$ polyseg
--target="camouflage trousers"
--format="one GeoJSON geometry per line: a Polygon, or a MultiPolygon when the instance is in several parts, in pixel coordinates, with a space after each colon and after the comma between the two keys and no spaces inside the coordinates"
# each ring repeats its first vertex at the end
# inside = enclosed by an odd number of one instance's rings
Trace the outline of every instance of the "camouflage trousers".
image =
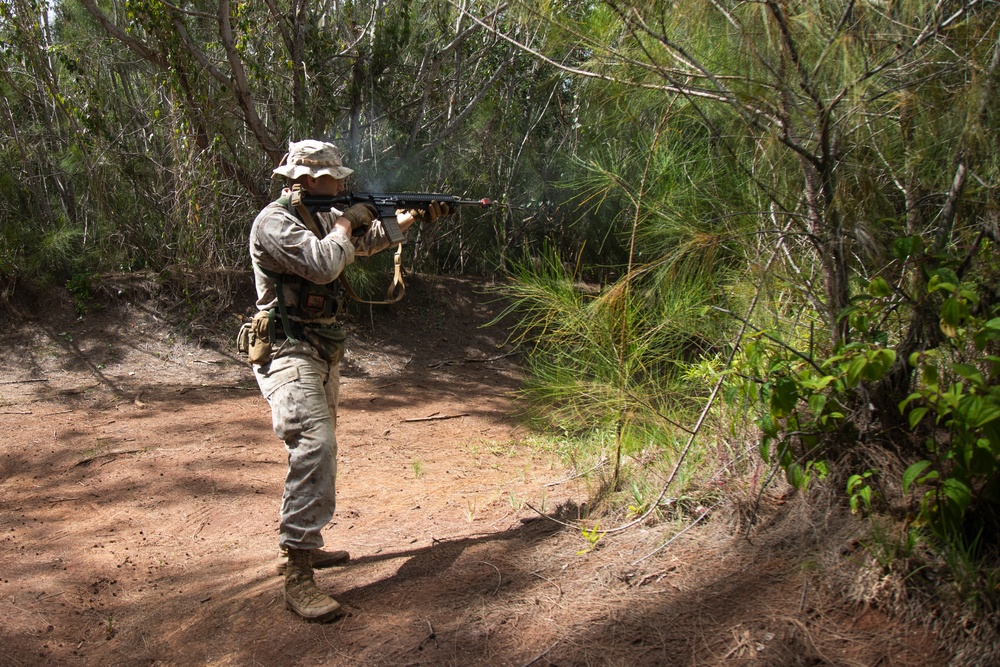
{"type": "Polygon", "coordinates": [[[284,442],[288,456],[288,467],[281,506],[279,544],[281,548],[312,549],[323,546],[322,530],[331,520],[335,510],[335,484],[337,464],[336,419],[339,394],[339,365],[329,363],[319,358],[308,344],[300,344],[292,353],[280,354],[267,364],[254,366],[256,379],[263,395],[270,405],[274,432],[284,442]]]}

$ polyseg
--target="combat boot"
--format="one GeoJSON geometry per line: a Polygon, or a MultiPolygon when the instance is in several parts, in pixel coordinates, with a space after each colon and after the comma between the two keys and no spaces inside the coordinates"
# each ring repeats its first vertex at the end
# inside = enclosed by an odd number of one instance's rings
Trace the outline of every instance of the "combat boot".
{"type": "Polygon", "coordinates": [[[330,596],[318,589],[314,581],[310,550],[287,549],[288,557],[284,582],[284,595],[287,608],[307,621],[318,622],[326,622],[331,621],[343,613],[341,605],[330,596]]]}
{"type": "MultiPolygon", "coordinates": [[[[350,553],[342,550],[326,551],[322,549],[313,549],[309,551],[311,558],[311,565],[314,570],[330,568],[343,565],[350,561],[350,553]]],[[[281,548],[279,554],[281,559],[275,568],[278,575],[284,575],[287,564],[287,549],[281,548]]]]}

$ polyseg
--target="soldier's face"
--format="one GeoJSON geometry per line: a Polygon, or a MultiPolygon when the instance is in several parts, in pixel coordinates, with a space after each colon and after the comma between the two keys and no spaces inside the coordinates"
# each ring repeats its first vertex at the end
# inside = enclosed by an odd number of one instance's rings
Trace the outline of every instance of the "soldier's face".
{"type": "Polygon", "coordinates": [[[317,196],[335,196],[344,190],[344,183],[343,179],[336,179],[328,175],[324,175],[317,178],[310,176],[306,176],[306,189],[309,194],[317,196]]]}

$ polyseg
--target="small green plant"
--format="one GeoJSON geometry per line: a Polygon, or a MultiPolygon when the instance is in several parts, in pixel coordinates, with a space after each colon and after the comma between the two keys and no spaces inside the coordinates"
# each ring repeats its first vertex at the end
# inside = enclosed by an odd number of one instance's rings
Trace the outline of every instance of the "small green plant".
{"type": "Polygon", "coordinates": [[[516,495],[513,490],[509,490],[508,495],[509,501],[511,506],[514,511],[519,511],[523,508],[525,504],[524,500],[516,495]]]}
{"type": "Polygon", "coordinates": [[[629,485],[629,490],[632,500],[628,507],[628,512],[631,517],[637,517],[643,515],[649,507],[649,503],[646,499],[646,495],[645,491],[636,481],[632,481],[629,485]]]}
{"type": "Polygon", "coordinates": [[[73,297],[75,309],[78,315],[83,315],[87,313],[91,310],[93,302],[92,285],[94,280],[94,276],[84,273],[75,273],[69,279],[66,284],[67,289],[73,297]]]}
{"type": "Polygon", "coordinates": [[[418,479],[422,477],[424,473],[424,467],[422,462],[418,460],[414,460],[411,464],[414,474],[415,479],[418,479]]]}
{"type": "Polygon", "coordinates": [[[592,528],[581,527],[581,534],[588,544],[587,548],[581,550],[577,552],[577,555],[583,555],[592,551],[596,548],[598,543],[606,533],[599,531],[599,526],[596,522],[592,528]]]}
{"type": "Polygon", "coordinates": [[[846,489],[849,499],[852,514],[856,514],[862,510],[866,513],[870,513],[871,509],[872,491],[871,487],[866,481],[873,475],[873,471],[869,470],[861,474],[854,474],[849,477],[846,489]]]}

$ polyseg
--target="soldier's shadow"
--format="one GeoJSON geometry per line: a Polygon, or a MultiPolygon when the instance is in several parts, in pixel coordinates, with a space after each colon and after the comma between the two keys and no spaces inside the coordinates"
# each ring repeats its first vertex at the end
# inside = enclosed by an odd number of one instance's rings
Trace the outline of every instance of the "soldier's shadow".
{"type": "MultiPolygon", "coordinates": [[[[431,577],[437,578],[444,577],[466,551],[478,545],[504,543],[504,550],[501,556],[504,563],[521,562],[520,553],[536,547],[538,542],[565,530],[565,523],[579,517],[579,508],[571,502],[559,507],[556,511],[505,531],[473,535],[454,539],[436,540],[429,546],[369,555],[352,560],[346,569],[353,569],[401,558],[406,560],[393,575],[355,588],[340,591],[337,597],[347,603],[358,603],[391,593],[419,579],[431,577]]],[[[494,579],[500,571],[494,569],[484,569],[484,575],[494,579]]],[[[508,572],[505,576],[508,580],[517,573],[508,572]]]]}

